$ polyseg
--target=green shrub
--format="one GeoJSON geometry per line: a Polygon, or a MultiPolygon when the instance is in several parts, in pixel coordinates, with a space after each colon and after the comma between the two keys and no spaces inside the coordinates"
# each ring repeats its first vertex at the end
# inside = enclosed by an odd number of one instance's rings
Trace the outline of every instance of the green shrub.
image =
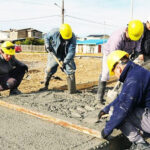
{"type": "Polygon", "coordinates": [[[39,39],[31,38],[27,38],[23,41],[19,41],[15,42],[16,44],[21,45],[44,45],[44,39],[39,39]]]}

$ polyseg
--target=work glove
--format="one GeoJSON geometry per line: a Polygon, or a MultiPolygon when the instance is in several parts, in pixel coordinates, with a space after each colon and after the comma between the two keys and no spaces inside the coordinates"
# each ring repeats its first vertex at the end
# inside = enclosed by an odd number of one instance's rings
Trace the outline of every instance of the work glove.
{"type": "Polygon", "coordinates": [[[46,47],[46,51],[48,52],[52,52],[52,48],[51,50],[50,47],[46,47]]]}
{"type": "Polygon", "coordinates": [[[115,137],[116,136],[107,135],[105,134],[104,129],[102,129],[101,134],[101,136],[102,138],[108,140],[106,141],[110,141],[114,139],[115,137]]]}
{"type": "Polygon", "coordinates": [[[24,65],[25,72],[27,73],[28,71],[28,66],[26,65],[24,65]]]}
{"type": "Polygon", "coordinates": [[[46,53],[47,52],[52,52],[52,48],[51,47],[47,45],[48,46],[45,46],[46,53]]]}
{"type": "Polygon", "coordinates": [[[98,117],[96,123],[100,123],[101,121],[102,116],[108,114],[106,113],[102,110],[101,110],[98,115],[98,117]]]}
{"type": "Polygon", "coordinates": [[[107,139],[107,135],[105,133],[103,128],[101,132],[101,136],[103,139],[107,139]]]}
{"type": "Polygon", "coordinates": [[[103,115],[108,114],[106,113],[102,110],[101,110],[98,115],[98,120],[100,120],[103,115]]]}

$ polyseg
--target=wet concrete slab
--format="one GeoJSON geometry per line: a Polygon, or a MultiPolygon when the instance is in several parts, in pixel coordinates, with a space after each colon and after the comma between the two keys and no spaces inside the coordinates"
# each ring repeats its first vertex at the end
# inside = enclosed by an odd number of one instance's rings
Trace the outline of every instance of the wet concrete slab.
{"type": "MultiPolygon", "coordinates": [[[[55,90],[51,90],[43,92],[38,92],[8,97],[0,97],[0,100],[20,106],[30,110],[42,113],[46,115],[50,115],[54,117],[68,121],[75,124],[90,128],[96,130],[100,133],[103,128],[104,128],[106,120],[105,119],[100,122],[101,123],[96,123],[97,119],[97,116],[99,112],[104,106],[105,105],[100,105],[99,101],[96,100],[96,88],[92,88],[92,89],[80,91],[79,93],[73,94],[71,95],[66,92],[68,91],[55,90]]],[[[75,131],[68,129],[67,129],[60,127],[62,131],[64,133],[63,137],[67,139],[68,139],[71,135],[73,139],[79,138],[77,136],[81,135],[82,135],[77,142],[79,144],[75,144],[73,147],[65,148],[68,149],[73,149],[78,150],[76,149],[89,150],[122,150],[129,147],[130,145],[129,141],[123,136],[119,136],[121,132],[119,130],[115,130],[112,135],[115,137],[117,137],[110,141],[108,141],[100,139],[75,131]],[[69,137],[67,133],[67,132],[71,132],[70,133],[69,137]],[[77,134],[77,135],[76,137],[73,133],[77,134]],[[84,139],[83,137],[85,137],[85,141],[84,139]],[[65,134],[66,131],[66,136],[65,134]]],[[[65,143],[59,143],[60,146],[65,143]]],[[[56,133],[56,139],[58,135],[56,133]]],[[[67,141],[71,144],[71,141],[67,141]]],[[[54,125],[52,126],[56,126],[58,125],[54,125]]],[[[42,122],[41,125],[39,126],[42,126],[42,122]]]]}

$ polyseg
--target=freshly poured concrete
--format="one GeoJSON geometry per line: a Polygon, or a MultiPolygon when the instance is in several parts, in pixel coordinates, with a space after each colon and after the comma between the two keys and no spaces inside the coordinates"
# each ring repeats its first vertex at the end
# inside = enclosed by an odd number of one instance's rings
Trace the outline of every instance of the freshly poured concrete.
{"type": "MultiPolygon", "coordinates": [[[[121,145],[121,141],[123,141],[123,137],[119,137],[110,142],[90,136],[86,134],[73,130],[63,127],[57,125],[41,119],[27,115],[17,111],[11,110],[0,106],[0,116],[1,120],[0,125],[0,147],[4,147],[3,149],[17,150],[23,149],[27,150],[31,149],[44,150],[58,150],[63,149],[87,150],[91,149],[96,150],[101,149],[106,150],[110,149],[113,150],[121,150],[123,145],[124,148],[125,142],[121,145]]],[[[27,109],[55,117],[61,119],[65,120],[69,122],[96,130],[100,132],[103,128],[105,124],[105,120],[100,123],[95,123],[97,120],[97,114],[104,106],[100,105],[96,98],[96,89],[93,89],[81,91],[79,93],[71,95],[66,92],[68,91],[53,91],[39,92],[28,94],[24,94],[16,96],[5,97],[1,97],[0,99],[6,102],[21,106],[27,109]]],[[[115,130],[114,135],[118,135],[120,133],[115,130]]]]}

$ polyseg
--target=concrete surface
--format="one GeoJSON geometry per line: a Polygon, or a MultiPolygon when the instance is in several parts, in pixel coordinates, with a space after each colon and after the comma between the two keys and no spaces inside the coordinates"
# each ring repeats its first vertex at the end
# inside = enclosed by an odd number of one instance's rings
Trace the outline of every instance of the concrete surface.
{"type": "MultiPolygon", "coordinates": [[[[65,149],[86,150],[105,150],[109,149],[114,150],[122,150],[122,148],[116,144],[119,140],[118,139],[111,142],[106,142],[105,140],[101,140],[91,136],[56,125],[43,120],[38,119],[19,112],[0,107],[0,114],[1,120],[3,120],[0,124],[1,127],[0,132],[1,141],[0,146],[11,150],[22,149],[29,150],[27,149],[48,150],[50,149],[55,150],[65,149]]],[[[13,96],[0,97],[0,99],[9,103],[15,104],[34,111],[49,115],[80,125],[94,129],[101,132],[105,124],[105,120],[97,124],[97,114],[104,106],[99,104],[99,101],[96,100],[96,88],[92,88],[92,89],[81,91],[78,93],[70,95],[65,91],[55,91],[51,90],[43,92],[37,92],[28,94],[24,94],[13,96]]],[[[113,135],[117,135],[121,132],[115,131],[113,135]]],[[[123,148],[127,145],[122,144],[123,148]]]]}
{"type": "Polygon", "coordinates": [[[75,131],[55,125],[46,121],[41,120],[19,112],[15,111],[2,107],[0,107],[0,120],[1,118],[0,127],[0,149],[3,150],[67,150],[65,149],[72,150],[86,150],[100,144],[100,140],[90,136],[85,135],[75,131]]]}

